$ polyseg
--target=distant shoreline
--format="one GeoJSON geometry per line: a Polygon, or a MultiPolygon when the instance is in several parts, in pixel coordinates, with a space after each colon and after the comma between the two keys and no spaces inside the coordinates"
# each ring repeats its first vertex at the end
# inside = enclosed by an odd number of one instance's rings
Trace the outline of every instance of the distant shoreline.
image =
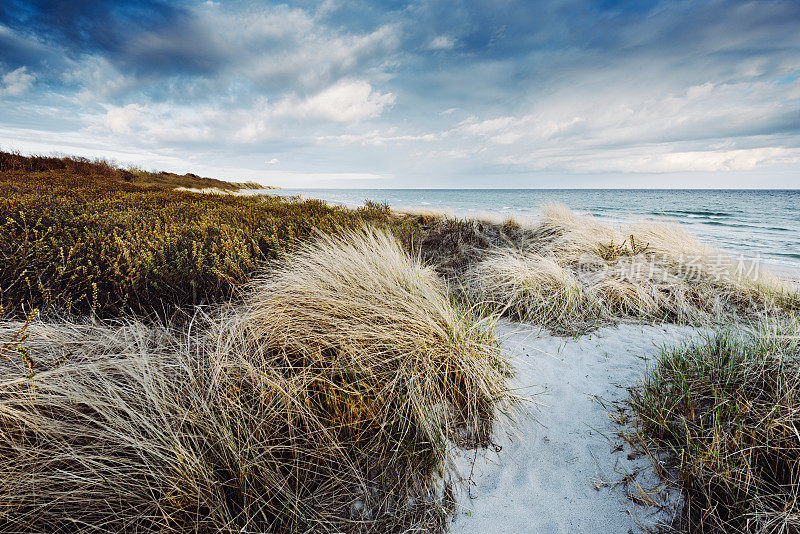
{"type": "Polygon", "coordinates": [[[608,224],[617,225],[639,220],[663,221],[678,224],[708,243],[725,250],[734,256],[767,263],[776,270],[800,280],[800,241],[793,240],[792,235],[800,235],[800,220],[792,217],[800,190],[748,189],[703,190],[699,189],[398,189],[364,189],[292,188],[275,191],[259,191],[254,194],[293,196],[323,200],[331,204],[354,208],[362,205],[366,199],[387,203],[394,211],[447,215],[451,217],[499,220],[510,217],[521,222],[538,220],[542,206],[552,202],[563,203],[578,213],[591,215],[608,224]]]}

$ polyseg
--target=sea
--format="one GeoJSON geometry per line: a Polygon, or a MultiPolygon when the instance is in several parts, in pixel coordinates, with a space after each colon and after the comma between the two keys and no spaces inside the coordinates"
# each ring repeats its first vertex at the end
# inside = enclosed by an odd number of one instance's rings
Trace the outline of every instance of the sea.
{"type": "Polygon", "coordinates": [[[536,220],[544,204],[556,202],[564,204],[577,213],[589,214],[604,222],[615,225],[644,220],[677,223],[706,243],[748,260],[764,263],[775,270],[796,276],[800,271],[800,190],[743,190],[541,189],[282,189],[261,191],[257,193],[322,199],[328,202],[352,207],[362,205],[367,200],[387,203],[390,207],[420,209],[446,213],[457,217],[484,216],[511,216],[526,220],[536,220]]]}

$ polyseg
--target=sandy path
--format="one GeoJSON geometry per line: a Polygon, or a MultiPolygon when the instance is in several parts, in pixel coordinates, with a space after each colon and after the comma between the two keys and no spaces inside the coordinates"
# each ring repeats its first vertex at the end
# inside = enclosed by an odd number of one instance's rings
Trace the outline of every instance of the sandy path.
{"type": "Polygon", "coordinates": [[[625,487],[619,483],[625,474],[641,470],[635,480],[644,487],[658,484],[646,459],[628,459],[629,449],[613,452],[614,445],[603,436],[613,437],[614,427],[604,408],[596,400],[596,395],[609,402],[625,398],[624,387],[635,383],[646,367],[645,358],[651,358],[659,352],[656,345],[673,344],[698,334],[696,330],[689,327],[624,325],[602,329],[578,339],[555,337],[515,324],[506,323],[500,327],[517,373],[511,387],[523,388],[521,392],[536,399],[538,406],[528,408],[529,417],[521,417],[512,433],[501,432],[496,441],[503,449],[498,453],[491,449],[479,452],[473,466],[473,452],[465,452],[456,460],[461,474],[467,478],[472,471],[471,497],[464,492],[458,496],[458,511],[450,530],[456,533],[553,533],[557,532],[616,533],[638,532],[637,522],[650,525],[671,512],[634,504],[624,496],[625,487]]]}

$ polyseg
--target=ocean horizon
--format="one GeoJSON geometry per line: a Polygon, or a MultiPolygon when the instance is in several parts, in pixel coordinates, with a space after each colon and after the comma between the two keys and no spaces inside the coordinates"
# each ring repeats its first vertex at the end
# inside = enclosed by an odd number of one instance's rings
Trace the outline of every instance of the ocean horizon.
{"type": "Polygon", "coordinates": [[[293,188],[257,191],[261,194],[320,199],[330,203],[351,207],[362,205],[368,200],[387,203],[392,209],[418,209],[444,213],[458,217],[485,216],[513,217],[525,220],[537,218],[543,205],[553,202],[561,203],[578,213],[591,215],[609,224],[620,224],[640,220],[659,220],[679,224],[708,244],[750,261],[760,261],[781,272],[800,271],[800,189],[578,189],[574,188],[522,189],[378,189],[293,188]]]}

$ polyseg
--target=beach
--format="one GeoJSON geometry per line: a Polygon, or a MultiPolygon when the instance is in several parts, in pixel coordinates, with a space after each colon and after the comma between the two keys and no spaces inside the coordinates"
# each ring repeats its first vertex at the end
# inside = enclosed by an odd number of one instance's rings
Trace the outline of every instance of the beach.
{"type": "Polygon", "coordinates": [[[559,337],[516,323],[503,323],[500,333],[516,372],[510,386],[528,399],[513,425],[496,433],[494,445],[477,453],[460,452],[457,465],[465,483],[458,495],[458,509],[451,526],[452,533],[497,532],[500,524],[503,531],[524,533],[587,532],[624,533],[671,522],[681,502],[680,491],[676,486],[667,486],[655,474],[648,458],[635,454],[618,434],[631,428],[613,422],[614,411],[626,397],[626,389],[638,380],[661,346],[679,344],[699,336],[701,331],[693,327],[624,325],[603,328],[578,338],[559,337]],[[640,489],[651,494],[643,500],[640,489]]]}
{"type": "Polygon", "coordinates": [[[800,534],[800,0],[462,2],[333,0],[264,2],[233,0],[1,1],[0,6],[0,534],[46,533],[183,534],[800,534]]]}

